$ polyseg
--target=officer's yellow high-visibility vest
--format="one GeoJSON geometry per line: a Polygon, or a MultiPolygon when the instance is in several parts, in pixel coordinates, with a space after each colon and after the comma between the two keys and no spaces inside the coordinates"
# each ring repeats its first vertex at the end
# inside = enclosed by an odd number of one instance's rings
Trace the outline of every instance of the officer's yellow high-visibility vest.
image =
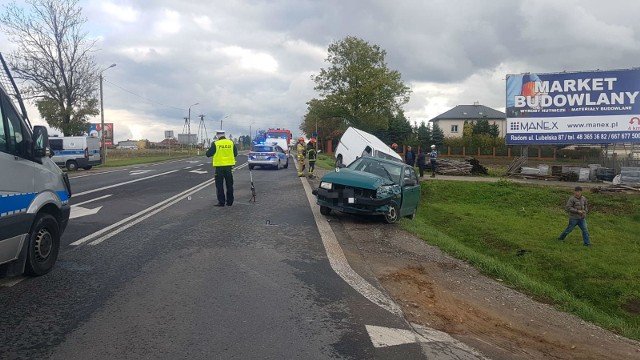
{"type": "Polygon", "coordinates": [[[236,163],[233,151],[233,147],[234,145],[232,141],[228,139],[220,139],[215,142],[216,150],[212,162],[213,166],[232,166],[236,163]]]}

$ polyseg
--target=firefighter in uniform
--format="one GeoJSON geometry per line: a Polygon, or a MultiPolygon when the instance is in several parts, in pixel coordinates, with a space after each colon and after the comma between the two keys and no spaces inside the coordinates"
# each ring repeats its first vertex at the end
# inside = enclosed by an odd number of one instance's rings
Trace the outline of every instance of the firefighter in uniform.
{"type": "Polygon", "coordinates": [[[316,140],[317,139],[313,138],[308,142],[307,147],[307,156],[309,164],[308,176],[313,179],[314,174],[315,166],[317,155],[315,147],[316,143],[316,140]]]}
{"type": "Polygon", "coordinates": [[[208,157],[213,157],[212,163],[215,170],[215,182],[217,193],[217,197],[218,203],[214,206],[232,206],[234,201],[233,188],[233,178],[232,169],[235,164],[235,158],[238,153],[235,144],[230,140],[225,138],[225,134],[224,130],[219,130],[215,132],[218,140],[213,143],[205,155],[208,157]],[[226,195],[225,197],[224,185],[226,182],[226,195]]]}
{"type": "Polygon", "coordinates": [[[305,164],[305,159],[306,149],[304,141],[304,137],[300,137],[296,146],[297,157],[298,165],[298,174],[299,178],[304,176],[305,164]]]}

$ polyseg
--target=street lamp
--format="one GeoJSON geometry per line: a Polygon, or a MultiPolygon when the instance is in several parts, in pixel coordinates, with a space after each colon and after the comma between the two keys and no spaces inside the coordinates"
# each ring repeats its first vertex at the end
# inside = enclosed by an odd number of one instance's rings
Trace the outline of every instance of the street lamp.
{"type": "Polygon", "coordinates": [[[224,116],[224,117],[220,119],[220,130],[223,130],[223,120],[229,117],[231,115],[228,115],[224,116]]]}
{"type": "Polygon", "coordinates": [[[102,165],[106,164],[106,154],[105,131],[104,117],[103,98],[103,72],[107,70],[116,66],[115,62],[106,68],[99,72],[100,96],[100,101],[101,111],[100,109],[101,117],[101,147],[102,145],[101,151],[102,155],[101,162],[102,165]]]}

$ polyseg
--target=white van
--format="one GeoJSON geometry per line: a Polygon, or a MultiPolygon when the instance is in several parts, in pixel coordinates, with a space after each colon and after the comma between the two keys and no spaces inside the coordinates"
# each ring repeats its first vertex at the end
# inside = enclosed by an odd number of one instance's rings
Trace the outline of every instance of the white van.
{"type": "Polygon", "coordinates": [[[65,167],[70,171],[77,170],[79,167],[87,170],[91,169],[93,165],[99,165],[101,162],[100,139],[96,137],[80,136],[72,137],[50,137],[49,142],[52,153],[52,159],[58,166],[65,167]]]}
{"type": "Polygon", "coordinates": [[[335,152],[336,160],[336,167],[343,165],[348,165],[361,156],[370,156],[403,162],[402,157],[383,142],[375,136],[364,131],[351,127],[349,127],[342,136],[335,152]]]}
{"type": "Polygon", "coordinates": [[[69,199],[71,195],[69,180],[59,167],[47,156],[48,140],[47,128],[40,126],[35,126],[31,129],[21,97],[1,53],[0,55],[0,126],[0,276],[17,275],[24,273],[36,276],[45,274],[50,271],[57,259],[61,238],[69,219],[70,212],[69,199]]]}

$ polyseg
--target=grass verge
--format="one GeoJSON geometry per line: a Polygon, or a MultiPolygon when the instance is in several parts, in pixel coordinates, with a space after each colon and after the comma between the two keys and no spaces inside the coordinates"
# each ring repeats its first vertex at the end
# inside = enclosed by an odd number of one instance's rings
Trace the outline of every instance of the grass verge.
{"type": "Polygon", "coordinates": [[[415,221],[402,221],[403,227],[454,256],[469,262],[485,274],[502,279],[506,283],[539,299],[630,338],[640,339],[640,224],[640,196],[624,195],[585,194],[591,203],[591,208],[588,223],[593,246],[589,249],[582,246],[580,230],[576,228],[563,243],[556,239],[568,222],[563,207],[570,194],[564,189],[517,184],[506,181],[494,183],[472,183],[452,181],[429,181],[422,184],[422,201],[415,221]]]}
{"type": "Polygon", "coordinates": [[[170,153],[166,150],[146,150],[143,149],[139,150],[108,150],[107,157],[107,164],[100,167],[114,167],[135,165],[140,164],[151,163],[170,160],[184,158],[197,155],[195,151],[190,152],[174,151],[170,153]]]}
{"type": "Polygon", "coordinates": [[[335,160],[333,157],[323,153],[319,153],[317,157],[316,166],[317,168],[327,170],[331,170],[335,169],[335,160]]]}

